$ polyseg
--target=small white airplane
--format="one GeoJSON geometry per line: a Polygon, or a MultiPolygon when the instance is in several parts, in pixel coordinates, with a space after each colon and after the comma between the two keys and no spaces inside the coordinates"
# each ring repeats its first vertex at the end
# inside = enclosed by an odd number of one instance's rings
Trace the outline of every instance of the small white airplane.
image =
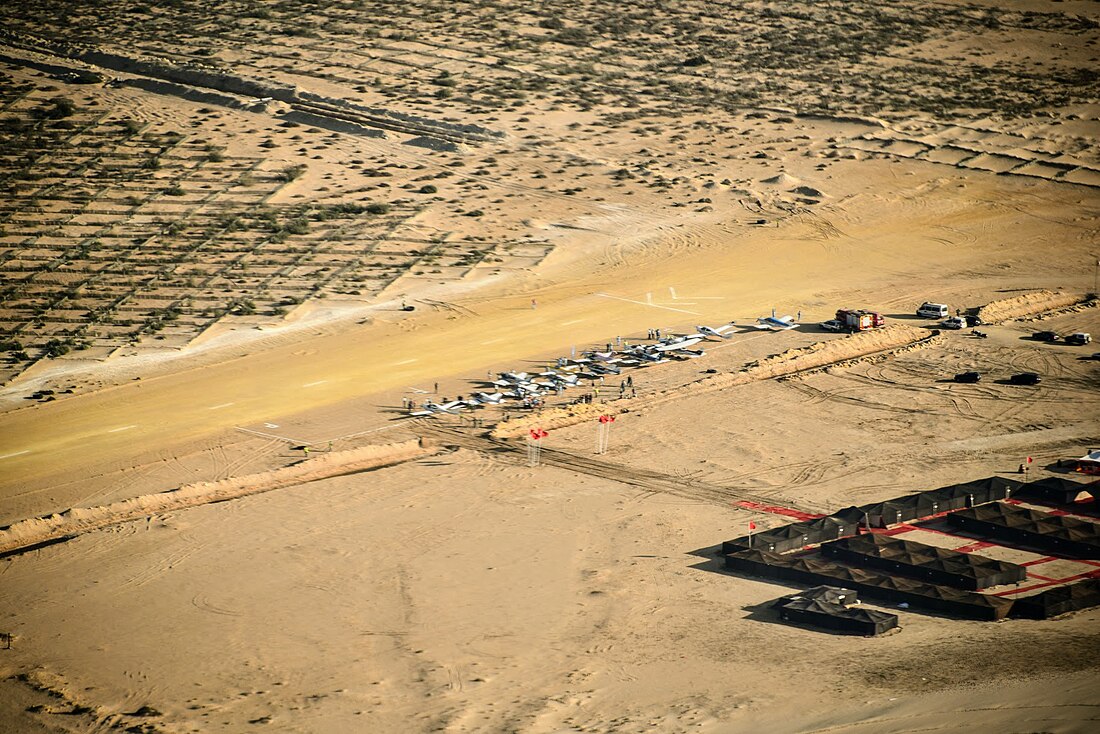
{"type": "Polygon", "coordinates": [[[732,337],[732,331],[736,326],[735,322],[731,322],[717,327],[711,327],[704,325],[696,325],[696,331],[706,337],[711,337],[715,338],[728,339],[732,337]]]}
{"type": "Polygon", "coordinates": [[[561,373],[550,372],[548,373],[541,373],[548,376],[555,386],[560,385],[564,387],[569,387],[577,385],[580,379],[578,375],[574,373],[561,374],[561,373]]]}
{"type": "Polygon", "coordinates": [[[656,351],[645,350],[643,351],[638,351],[635,355],[649,363],[658,363],[667,362],[668,360],[667,356],[662,352],[656,351]]]}
{"type": "Polygon", "coordinates": [[[656,344],[643,347],[644,351],[651,351],[664,352],[688,349],[698,344],[704,340],[703,335],[692,335],[688,336],[676,337],[656,344]]]}
{"type": "Polygon", "coordinates": [[[497,392],[492,393],[478,392],[475,395],[476,400],[482,404],[499,404],[503,402],[506,397],[503,393],[497,392]]]}
{"type": "Polygon", "coordinates": [[[440,413],[455,414],[459,410],[467,406],[465,401],[456,401],[440,404],[433,402],[426,403],[423,410],[415,411],[409,413],[410,416],[421,417],[434,415],[440,413]]]}
{"type": "Polygon", "coordinates": [[[687,359],[691,359],[705,356],[705,351],[701,349],[696,350],[688,349],[667,353],[674,359],[682,361],[687,359]]]}
{"type": "Polygon", "coordinates": [[[756,328],[772,330],[786,330],[798,328],[801,325],[795,321],[793,316],[789,315],[781,317],[773,316],[767,317],[762,317],[757,319],[758,326],[756,328]]]}

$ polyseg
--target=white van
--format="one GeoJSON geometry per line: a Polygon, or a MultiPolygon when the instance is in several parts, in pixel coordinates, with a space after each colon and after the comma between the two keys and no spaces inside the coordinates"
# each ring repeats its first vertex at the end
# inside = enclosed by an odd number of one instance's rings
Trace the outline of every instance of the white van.
{"type": "Polygon", "coordinates": [[[947,305],[928,302],[925,302],[915,311],[918,316],[929,318],[943,318],[949,316],[949,310],[947,305]]]}

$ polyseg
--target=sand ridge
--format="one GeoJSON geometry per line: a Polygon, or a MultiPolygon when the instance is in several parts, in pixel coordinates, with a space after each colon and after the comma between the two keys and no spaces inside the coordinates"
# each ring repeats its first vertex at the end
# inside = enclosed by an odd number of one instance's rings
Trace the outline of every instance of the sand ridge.
{"type": "Polygon", "coordinates": [[[183,486],[169,492],[140,496],[106,506],[73,509],[46,517],[27,519],[0,529],[0,554],[6,554],[142,518],[210,503],[230,501],[255,494],[308,483],[331,477],[362,472],[430,455],[437,449],[426,448],[419,439],[400,443],[376,445],[309,457],[307,446],[304,450],[305,459],[298,463],[265,473],[237,476],[214,482],[202,482],[183,486]]]}

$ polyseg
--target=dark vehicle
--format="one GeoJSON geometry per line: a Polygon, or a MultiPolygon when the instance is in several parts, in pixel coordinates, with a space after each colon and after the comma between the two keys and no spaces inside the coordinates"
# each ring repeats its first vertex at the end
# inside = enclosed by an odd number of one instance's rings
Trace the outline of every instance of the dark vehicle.
{"type": "Polygon", "coordinates": [[[962,317],[965,321],[967,326],[970,327],[984,325],[984,321],[980,317],[976,315],[966,315],[962,317]]]}
{"type": "Polygon", "coordinates": [[[1056,332],[1050,331],[1041,331],[1033,334],[1033,339],[1050,343],[1057,342],[1059,337],[1056,332]]]}
{"type": "Polygon", "coordinates": [[[1036,385],[1042,380],[1039,374],[1031,372],[1025,372],[1023,373],[1018,373],[1011,376],[1010,381],[1011,384],[1022,385],[1036,385]]]}
{"type": "Polygon", "coordinates": [[[1091,342],[1091,337],[1089,333],[1082,332],[1078,332],[1068,335],[1065,339],[1066,344],[1074,346],[1082,346],[1091,342]]]}
{"type": "Polygon", "coordinates": [[[954,375],[954,381],[958,383],[975,383],[979,382],[981,378],[981,374],[976,371],[970,371],[962,373],[954,375]]]}

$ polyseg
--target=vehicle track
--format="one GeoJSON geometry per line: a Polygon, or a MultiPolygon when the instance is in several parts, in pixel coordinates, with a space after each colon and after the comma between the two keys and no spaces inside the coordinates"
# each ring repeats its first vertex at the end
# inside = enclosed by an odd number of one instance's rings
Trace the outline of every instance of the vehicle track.
{"type": "Polygon", "coordinates": [[[887,412],[913,414],[919,413],[924,414],[938,414],[940,411],[931,411],[924,409],[897,406],[871,400],[867,398],[844,395],[837,391],[827,392],[811,386],[800,380],[781,380],[782,383],[809,397],[811,406],[826,402],[832,402],[848,404],[887,412]]]}
{"type": "MultiPolygon", "coordinates": [[[[821,508],[802,506],[795,507],[790,500],[775,494],[764,495],[742,489],[717,485],[692,477],[678,477],[651,470],[635,468],[580,455],[560,449],[542,448],[541,459],[543,464],[642,488],[648,492],[667,494],[691,500],[728,506],[737,501],[746,500],[767,504],[781,503],[804,512],[819,512],[821,508]]],[[[522,460],[519,443],[495,439],[482,435],[470,434],[454,428],[426,421],[419,421],[419,431],[444,443],[480,452],[491,452],[496,456],[510,455],[518,461],[522,460]]]]}

